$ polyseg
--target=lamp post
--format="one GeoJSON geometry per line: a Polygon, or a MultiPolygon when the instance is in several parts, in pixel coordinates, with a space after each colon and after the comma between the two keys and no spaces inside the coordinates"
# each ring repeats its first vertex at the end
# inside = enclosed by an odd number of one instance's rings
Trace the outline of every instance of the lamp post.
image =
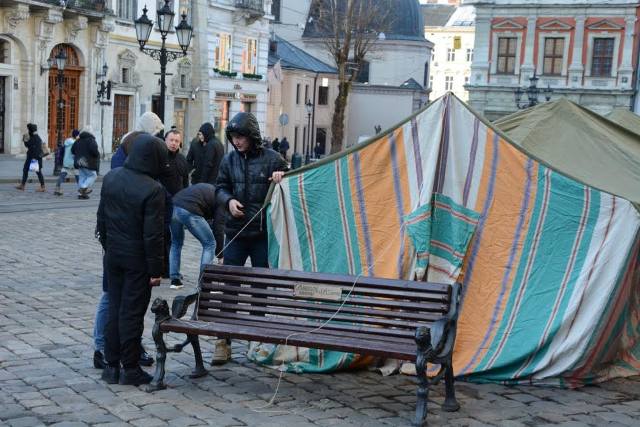
{"type": "Polygon", "coordinates": [[[540,93],[544,93],[546,101],[549,101],[553,92],[549,85],[544,89],[537,88],[537,83],[539,79],[534,72],[533,76],[529,78],[531,84],[523,89],[519,87],[514,91],[516,105],[518,109],[525,109],[539,104],[538,97],[540,93]],[[527,97],[527,100],[522,100],[522,96],[526,93],[527,97]]]}
{"type": "Polygon", "coordinates": [[[111,91],[111,81],[109,80],[105,81],[108,71],[108,67],[106,63],[102,66],[102,73],[96,73],[97,93],[96,103],[99,103],[101,107],[101,124],[100,128],[101,136],[102,159],[104,159],[105,154],[104,137],[104,107],[107,105],[111,105],[110,99],[111,91]]]}
{"type": "Polygon", "coordinates": [[[305,107],[307,114],[308,121],[307,132],[307,143],[303,150],[305,157],[305,164],[309,163],[310,154],[311,138],[312,134],[311,129],[311,117],[313,110],[313,105],[310,100],[307,100],[305,107]]]}
{"type": "Polygon", "coordinates": [[[64,48],[60,47],[58,53],[55,57],[55,61],[57,68],[58,101],[57,104],[57,147],[54,160],[54,175],[59,175],[62,167],[62,156],[63,138],[62,134],[64,117],[63,116],[65,103],[63,97],[64,71],[67,59],[64,48]]]}
{"type": "Polygon", "coordinates": [[[182,20],[175,28],[177,39],[182,52],[178,52],[168,51],[165,46],[167,35],[171,30],[175,14],[171,8],[169,0],[165,0],[164,6],[157,11],[157,29],[161,32],[161,49],[145,48],[153,27],[153,22],[148,18],[146,5],[143,9],[143,13],[139,18],[134,21],[137,39],[139,43],[141,51],[160,62],[160,86],[159,117],[164,124],[165,95],[166,89],[165,79],[166,75],[166,67],[168,63],[186,55],[193,33],[193,29],[186,21],[187,16],[185,11],[181,14],[182,20]]]}

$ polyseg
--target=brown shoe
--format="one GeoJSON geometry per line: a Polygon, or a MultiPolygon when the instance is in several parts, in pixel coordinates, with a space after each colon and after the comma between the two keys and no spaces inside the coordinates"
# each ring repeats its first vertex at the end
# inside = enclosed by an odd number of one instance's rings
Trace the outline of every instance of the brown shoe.
{"type": "Polygon", "coordinates": [[[46,192],[45,186],[43,185],[42,184],[41,186],[34,191],[38,192],[46,192]]]}
{"type": "Polygon", "coordinates": [[[21,191],[24,191],[25,189],[25,185],[23,184],[19,184],[15,186],[15,188],[21,191]]]}

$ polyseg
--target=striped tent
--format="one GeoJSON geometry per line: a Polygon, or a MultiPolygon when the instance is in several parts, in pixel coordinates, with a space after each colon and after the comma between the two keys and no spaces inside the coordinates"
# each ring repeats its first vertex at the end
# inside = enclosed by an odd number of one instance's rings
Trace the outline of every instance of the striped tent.
{"type": "MultiPolygon", "coordinates": [[[[640,371],[640,214],[632,202],[576,181],[528,155],[453,95],[446,95],[397,126],[375,138],[288,175],[268,196],[269,256],[272,267],[310,271],[347,273],[393,278],[411,278],[463,283],[464,291],[453,366],[458,377],[476,381],[551,384],[573,387],[618,376],[637,375],[640,371]]],[[[251,360],[270,365],[283,363],[287,370],[299,372],[325,372],[357,366],[370,360],[338,352],[255,344],[248,353],[251,360]]]]}

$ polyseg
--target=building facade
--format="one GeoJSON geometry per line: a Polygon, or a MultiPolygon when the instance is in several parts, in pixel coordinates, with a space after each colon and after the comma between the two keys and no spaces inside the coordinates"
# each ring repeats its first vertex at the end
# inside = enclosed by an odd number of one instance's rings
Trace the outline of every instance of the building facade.
{"type": "Polygon", "coordinates": [[[281,140],[286,137],[290,145],[288,155],[295,153],[314,155],[314,147],[319,144],[321,154],[328,154],[330,150],[331,126],[335,102],[338,92],[337,69],[317,59],[277,35],[270,44],[268,82],[268,102],[266,136],[272,139],[276,137],[281,140]]]}
{"type": "MultiPolygon", "coordinates": [[[[475,33],[475,15],[473,6],[461,6],[456,9],[443,25],[425,25],[425,37],[434,44],[431,60],[431,68],[429,78],[429,86],[431,90],[430,98],[435,99],[443,95],[447,92],[452,92],[461,99],[467,101],[468,95],[465,86],[469,83],[473,56],[475,33]]],[[[423,5],[423,12],[429,11],[431,5],[423,5]]]]}
{"type": "Polygon", "coordinates": [[[630,108],[634,94],[634,77],[637,69],[638,53],[638,2],[630,0],[597,1],[569,0],[532,1],[528,0],[471,0],[464,3],[476,6],[476,36],[470,82],[467,87],[471,106],[492,120],[516,110],[514,90],[529,85],[529,78],[535,74],[539,79],[538,86],[553,89],[553,97],[564,96],[599,113],[606,113],[616,107],[630,108]]]}
{"type": "Polygon", "coordinates": [[[100,109],[95,103],[96,75],[102,68],[104,55],[109,42],[109,35],[114,27],[110,12],[110,1],[43,1],[15,1],[0,2],[0,153],[17,154],[26,152],[21,136],[26,132],[26,124],[30,122],[38,125],[40,137],[54,150],[58,140],[57,129],[61,129],[61,138],[66,138],[73,129],[98,123],[100,119],[100,109]],[[66,56],[66,66],[62,73],[63,84],[60,92],[58,85],[58,70],[54,58],[62,50],[66,56]],[[64,102],[63,108],[58,108],[60,93],[64,102]]]}

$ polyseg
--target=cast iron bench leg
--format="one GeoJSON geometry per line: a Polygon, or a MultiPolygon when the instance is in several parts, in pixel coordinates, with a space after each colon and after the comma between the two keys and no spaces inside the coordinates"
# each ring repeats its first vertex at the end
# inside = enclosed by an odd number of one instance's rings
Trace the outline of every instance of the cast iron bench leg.
{"type": "Polygon", "coordinates": [[[445,391],[446,393],[445,400],[442,406],[442,410],[449,412],[454,412],[458,410],[460,406],[455,396],[454,379],[452,363],[452,355],[446,365],[445,372],[445,391]]]}
{"type": "Polygon", "coordinates": [[[190,378],[198,378],[207,375],[207,371],[204,367],[203,359],[200,346],[199,339],[198,335],[188,335],[189,340],[193,348],[195,359],[195,367],[190,376],[190,378]]]}
{"type": "Polygon", "coordinates": [[[414,426],[422,426],[426,418],[428,410],[427,406],[430,382],[426,374],[427,367],[427,363],[432,354],[431,337],[429,328],[423,327],[419,327],[416,331],[415,339],[417,346],[417,351],[416,370],[419,383],[417,391],[417,401],[415,418],[414,422],[414,426]]]}
{"type": "Polygon", "coordinates": [[[154,300],[151,311],[155,314],[155,322],[153,327],[152,334],[156,347],[156,366],[154,376],[150,384],[147,386],[146,391],[150,392],[165,389],[167,385],[164,383],[165,365],[167,350],[166,345],[163,339],[163,334],[160,330],[160,324],[164,321],[170,318],[168,305],[166,301],[159,299],[154,300]]]}

